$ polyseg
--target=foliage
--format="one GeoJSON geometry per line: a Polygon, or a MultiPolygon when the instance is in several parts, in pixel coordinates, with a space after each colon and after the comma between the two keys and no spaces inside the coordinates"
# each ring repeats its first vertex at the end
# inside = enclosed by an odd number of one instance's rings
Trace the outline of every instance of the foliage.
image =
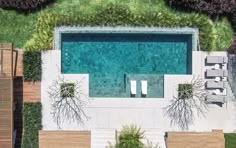
{"type": "Polygon", "coordinates": [[[23,70],[24,80],[29,81],[40,81],[41,79],[41,68],[42,70],[41,65],[41,52],[39,51],[25,51],[23,54],[23,70]]]}
{"type": "Polygon", "coordinates": [[[166,106],[164,110],[164,114],[168,117],[169,117],[171,121],[171,125],[177,125],[183,130],[188,130],[190,125],[194,123],[194,119],[196,114],[198,115],[196,116],[205,116],[205,114],[207,110],[207,105],[205,102],[206,94],[204,82],[198,77],[193,77],[193,78],[190,83],[179,85],[178,91],[178,96],[173,96],[173,98],[171,101],[170,105],[166,106]]]}
{"type": "Polygon", "coordinates": [[[65,15],[57,13],[42,13],[38,19],[38,21],[36,25],[36,29],[31,39],[26,43],[25,48],[29,50],[45,50],[53,48],[53,28],[56,26],[72,26],[76,25],[83,26],[144,26],[153,27],[151,26],[160,27],[187,27],[199,28],[200,32],[200,42],[202,50],[207,50],[209,51],[218,49],[219,50],[228,47],[231,42],[231,38],[223,38],[230,41],[226,41],[227,44],[222,47],[216,47],[215,44],[217,39],[219,38],[220,34],[216,29],[219,26],[214,26],[214,23],[209,20],[206,16],[194,14],[188,15],[184,15],[172,13],[164,11],[156,11],[145,13],[135,13],[130,10],[127,6],[121,5],[116,5],[110,4],[104,8],[104,6],[99,8],[95,14],[81,15],[76,16],[74,15],[65,15]]]}
{"type": "Polygon", "coordinates": [[[225,141],[225,148],[235,148],[236,146],[236,133],[226,133],[225,135],[224,133],[225,141]]]}
{"type": "Polygon", "coordinates": [[[141,131],[141,128],[139,128],[135,125],[127,125],[122,127],[124,128],[122,129],[120,134],[119,139],[118,147],[121,148],[140,148],[144,147],[144,145],[141,141],[143,138],[144,140],[144,131],[141,131]]]}
{"type": "MultiPolygon", "coordinates": [[[[43,39],[42,35],[36,34],[37,30],[35,24],[37,24],[38,17],[42,17],[41,15],[45,13],[55,14],[61,18],[59,19],[64,19],[63,18],[72,23],[64,23],[71,26],[80,25],[78,18],[94,15],[108,7],[110,4],[117,5],[121,5],[126,7],[130,10],[132,14],[136,14],[139,16],[143,16],[154,13],[169,14],[168,16],[175,17],[182,18],[181,20],[177,20],[182,24],[185,17],[197,16],[193,13],[188,14],[180,12],[170,8],[165,4],[165,0],[150,0],[146,1],[142,0],[95,0],[97,1],[91,0],[55,0],[56,2],[48,6],[44,9],[40,10],[40,12],[36,12],[25,15],[21,13],[16,13],[15,11],[3,10],[0,11],[0,42],[12,42],[15,48],[23,48],[23,45],[27,47],[30,46],[37,50],[46,49],[44,48],[52,47],[52,43],[48,43],[53,39],[51,38],[43,39]],[[46,42],[46,47],[43,45],[37,45],[37,37],[33,37],[33,40],[31,35],[32,33],[40,36],[40,42],[42,43],[46,42]]],[[[214,29],[221,32],[214,32],[216,33],[211,41],[212,37],[209,38],[205,37],[203,41],[210,42],[214,47],[211,49],[216,50],[222,50],[230,46],[223,44],[224,48],[213,45],[216,43],[226,43],[231,42],[231,39],[221,37],[222,32],[228,32],[229,28],[222,27],[225,25],[219,25],[214,27],[216,28],[214,29]]],[[[212,27],[210,27],[216,23],[210,21],[210,19],[200,14],[193,23],[190,23],[194,25],[189,27],[199,27],[193,24],[197,21],[199,17],[204,17],[208,20],[205,22],[209,22],[212,24],[204,30],[210,29],[207,33],[201,29],[201,37],[205,35],[207,37],[209,32],[212,32],[212,27]]],[[[179,22],[175,22],[177,23],[171,26],[167,25],[166,27],[175,27],[182,26],[184,25],[175,25],[179,22]]],[[[163,19],[167,22],[171,23],[171,18],[167,16],[167,20],[163,19]]],[[[53,30],[51,28],[51,33],[47,33],[47,35],[52,36],[53,30]]],[[[147,26],[156,26],[148,23],[147,26]]],[[[188,22],[183,26],[188,26],[188,22]]],[[[165,27],[163,23],[160,27],[165,27]]],[[[223,22],[219,24],[225,24],[223,22]]],[[[131,23],[126,25],[132,25],[131,23]]],[[[204,28],[203,26],[199,28],[204,28]]],[[[60,26],[61,24],[56,25],[60,26]]]]}
{"type": "Polygon", "coordinates": [[[235,10],[236,6],[236,0],[168,0],[171,5],[178,6],[179,8],[193,10],[206,13],[214,17],[217,16],[219,16],[231,13],[235,10]]]}
{"type": "Polygon", "coordinates": [[[179,84],[178,87],[178,98],[183,99],[188,99],[193,97],[193,91],[192,84],[191,84],[185,83],[187,84],[179,84]]]}
{"type": "Polygon", "coordinates": [[[38,148],[38,131],[42,128],[41,123],[41,116],[42,118],[41,111],[41,103],[24,103],[23,112],[23,127],[24,131],[22,143],[21,147],[24,148],[38,148]]]}
{"type": "Polygon", "coordinates": [[[22,10],[26,11],[38,9],[48,4],[53,2],[55,0],[0,0],[0,8],[5,8],[9,9],[22,10]]]}
{"type": "Polygon", "coordinates": [[[214,49],[216,50],[225,49],[229,48],[230,46],[229,45],[233,46],[232,45],[232,44],[234,32],[231,26],[231,23],[226,19],[228,18],[222,18],[222,20],[218,20],[220,21],[214,23],[214,26],[213,31],[216,39],[214,41],[213,45],[215,45],[214,49]]]}
{"type": "Polygon", "coordinates": [[[26,43],[25,48],[29,50],[33,50],[46,49],[52,48],[53,44],[53,30],[55,26],[56,26],[59,21],[59,20],[63,20],[63,17],[59,17],[61,16],[53,13],[42,13],[38,19],[36,24],[36,28],[34,33],[33,34],[32,39],[31,39],[26,43]],[[59,19],[60,18],[62,19],[59,19]]]}
{"type": "Polygon", "coordinates": [[[0,10],[0,34],[0,42],[12,42],[14,46],[14,48],[22,48],[25,43],[30,37],[35,27],[36,19],[38,15],[37,13],[32,13],[27,15],[21,14],[18,13],[14,11],[0,10]]]}
{"type": "MultiPolygon", "coordinates": [[[[236,28],[236,17],[235,13],[236,9],[236,0],[167,0],[171,6],[177,7],[177,8],[185,11],[188,10],[197,12],[201,12],[205,13],[209,15],[213,18],[219,18],[219,16],[223,16],[228,17],[229,21],[230,19],[231,24],[234,29],[235,32],[236,28]]],[[[226,50],[229,47],[228,51],[235,54],[236,44],[233,42],[230,47],[228,45],[232,42],[233,30],[228,30],[228,29],[224,31],[222,30],[218,30],[222,27],[217,27],[219,28],[214,31],[221,33],[222,33],[221,37],[219,37],[223,43],[216,40],[215,41],[214,45],[221,47],[218,49],[222,49],[223,46],[226,50]],[[227,39],[232,38],[229,40],[227,39]]],[[[226,23],[225,25],[221,26],[223,27],[227,27],[225,29],[229,27],[226,23]]],[[[220,25],[218,24],[216,23],[216,25],[220,25]]],[[[218,50],[217,47],[216,50],[218,50]]]]}
{"type": "Polygon", "coordinates": [[[75,87],[74,83],[62,83],[60,87],[60,91],[61,97],[65,98],[66,97],[74,97],[74,91],[75,93],[74,87],[75,87]]]}
{"type": "Polygon", "coordinates": [[[47,92],[52,103],[51,106],[53,111],[52,112],[53,118],[59,128],[60,128],[61,123],[66,122],[75,122],[78,124],[83,124],[84,119],[88,119],[83,109],[83,108],[86,104],[87,99],[88,101],[88,96],[81,91],[81,86],[83,82],[83,79],[80,80],[73,83],[68,83],[64,76],[59,76],[58,79],[54,80],[52,84],[49,87],[47,92]]]}

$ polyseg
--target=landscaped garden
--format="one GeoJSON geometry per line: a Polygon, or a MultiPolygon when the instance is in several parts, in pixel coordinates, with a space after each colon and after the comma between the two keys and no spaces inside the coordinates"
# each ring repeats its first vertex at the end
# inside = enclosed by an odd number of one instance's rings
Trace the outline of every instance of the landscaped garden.
{"type": "Polygon", "coordinates": [[[120,26],[128,26],[173,27],[190,27],[199,28],[200,32],[200,45],[201,49],[210,51],[215,50],[223,50],[229,47],[232,41],[233,33],[230,23],[226,18],[222,17],[221,19],[217,20],[210,19],[207,15],[191,12],[191,13],[175,10],[166,4],[166,0],[151,0],[147,1],[139,0],[109,0],[105,1],[101,0],[97,1],[91,0],[57,0],[46,7],[36,11],[16,12],[13,10],[2,10],[0,13],[0,20],[1,18],[0,27],[1,31],[0,36],[0,42],[13,42],[15,48],[25,48],[29,50],[44,50],[52,48],[53,38],[53,28],[56,26],[120,26]]]}
{"type": "MultiPolygon", "coordinates": [[[[27,7],[17,8],[22,6],[14,6],[5,8],[0,5],[3,9],[0,10],[0,42],[12,42],[15,48],[26,50],[23,57],[24,73],[24,79],[27,81],[41,81],[41,52],[38,51],[53,49],[53,35],[54,27],[61,26],[109,26],[160,27],[190,27],[199,29],[200,49],[206,51],[223,51],[229,48],[232,43],[234,33],[233,29],[236,25],[232,25],[236,20],[236,16],[232,15],[236,8],[233,3],[231,9],[224,9],[229,5],[220,7],[208,7],[213,10],[202,8],[196,1],[192,0],[197,3],[187,3],[186,0],[100,0],[55,0],[49,4],[45,3],[43,7],[35,5],[27,7]],[[217,8],[221,12],[215,12],[217,8]]],[[[38,145],[38,137],[37,133],[41,128],[41,104],[35,103],[24,105],[24,134],[22,147],[30,147],[38,145]]],[[[192,97],[192,85],[180,85],[180,90],[185,89],[189,91],[180,91],[179,96],[181,98],[192,97]]],[[[236,138],[235,134],[225,134],[226,144],[226,148],[231,148],[236,147],[236,138]]],[[[123,141],[126,141],[127,133],[123,132],[119,139],[121,147],[123,141]]],[[[138,144],[142,145],[139,140],[137,139],[138,144]]],[[[187,99],[177,99],[182,101],[187,99]]],[[[222,0],[222,6],[225,2],[222,0]]],[[[127,147],[124,143],[123,147],[127,147]]]]}

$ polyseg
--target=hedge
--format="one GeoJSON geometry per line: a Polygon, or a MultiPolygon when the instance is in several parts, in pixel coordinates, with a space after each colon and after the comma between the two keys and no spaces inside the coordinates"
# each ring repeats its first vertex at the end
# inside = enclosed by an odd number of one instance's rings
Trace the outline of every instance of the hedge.
{"type": "Polygon", "coordinates": [[[231,13],[233,11],[236,9],[236,0],[168,0],[171,5],[176,6],[179,8],[187,10],[192,10],[200,12],[203,12],[208,14],[212,16],[212,17],[219,16],[231,13]]]}
{"type": "Polygon", "coordinates": [[[236,148],[236,133],[226,133],[225,135],[224,133],[225,141],[225,148],[236,148]]]}
{"type": "Polygon", "coordinates": [[[26,11],[38,9],[47,5],[53,2],[55,0],[0,0],[0,8],[3,8],[12,9],[26,11]]]}
{"type": "Polygon", "coordinates": [[[24,80],[27,81],[40,81],[41,79],[41,68],[42,70],[41,65],[42,64],[41,57],[41,52],[39,51],[25,51],[23,54],[23,70],[24,80]]]}
{"type": "MultiPolygon", "coordinates": [[[[217,47],[215,43],[218,42],[218,37],[221,36],[221,32],[216,32],[215,25],[207,16],[195,14],[185,14],[183,15],[165,11],[155,11],[147,13],[135,13],[131,11],[128,7],[120,5],[110,5],[103,7],[94,14],[82,15],[67,15],[56,13],[50,12],[46,12],[42,13],[38,19],[35,30],[31,39],[24,45],[27,50],[43,50],[52,49],[53,45],[53,31],[54,27],[59,26],[137,26],[160,27],[188,27],[199,28],[200,32],[200,41],[201,49],[209,51],[214,50],[222,50],[222,47],[217,47]]],[[[226,41],[230,43],[227,46],[230,46],[231,38],[226,41]]]]}
{"type": "Polygon", "coordinates": [[[42,127],[41,122],[41,116],[42,118],[41,111],[41,103],[24,103],[23,110],[23,127],[24,131],[23,136],[22,143],[21,147],[24,148],[38,148],[38,131],[41,130],[42,127]]]}

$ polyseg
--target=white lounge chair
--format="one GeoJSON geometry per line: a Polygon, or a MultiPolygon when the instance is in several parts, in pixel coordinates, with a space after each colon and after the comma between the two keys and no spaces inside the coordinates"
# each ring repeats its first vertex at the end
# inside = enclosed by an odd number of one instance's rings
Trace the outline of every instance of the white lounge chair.
{"type": "Polygon", "coordinates": [[[207,56],[206,59],[206,63],[209,64],[220,64],[227,63],[228,62],[228,58],[224,56],[207,56]]]}
{"type": "Polygon", "coordinates": [[[207,102],[214,103],[225,103],[226,101],[226,97],[221,95],[207,95],[206,100],[207,102]]]}
{"type": "Polygon", "coordinates": [[[221,81],[220,82],[216,82],[212,80],[210,80],[206,82],[206,88],[212,88],[210,89],[215,88],[223,89],[225,87],[225,83],[221,81]]]}
{"type": "Polygon", "coordinates": [[[222,95],[226,96],[227,94],[227,89],[225,87],[222,91],[219,89],[214,90],[213,93],[215,95],[222,95]]]}
{"type": "Polygon", "coordinates": [[[147,95],[147,81],[143,80],[141,82],[141,87],[142,95],[147,95]]]}
{"type": "Polygon", "coordinates": [[[227,70],[219,69],[218,70],[208,69],[206,72],[206,76],[209,77],[227,77],[228,75],[228,71],[227,70]]]}
{"type": "Polygon", "coordinates": [[[136,82],[135,80],[131,80],[130,83],[131,91],[131,95],[136,95],[136,87],[137,89],[136,85],[137,87],[136,82]]]}

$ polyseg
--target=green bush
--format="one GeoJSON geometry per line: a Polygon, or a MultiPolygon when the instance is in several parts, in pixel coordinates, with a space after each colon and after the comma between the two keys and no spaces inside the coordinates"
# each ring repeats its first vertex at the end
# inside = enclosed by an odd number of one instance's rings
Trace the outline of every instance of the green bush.
{"type": "Polygon", "coordinates": [[[187,84],[179,84],[178,87],[178,98],[181,99],[188,99],[192,97],[193,95],[193,91],[192,84],[185,83],[187,84]]]}
{"type": "Polygon", "coordinates": [[[125,125],[121,131],[119,138],[119,142],[117,146],[117,147],[122,148],[143,148],[144,146],[144,145],[141,140],[144,139],[144,131],[141,131],[141,128],[136,127],[138,126],[132,125],[130,126],[126,125],[126,127],[125,125]]]}
{"type": "Polygon", "coordinates": [[[229,45],[232,45],[233,39],[233,37],[234,33],[230,23],[227,18],[223,18],[223,19],[219,21],[214,23],[214,31],[213,31],[215,35],[215,39],[213,45],[214,45],[214,49],[217,50],[225,49],[229,48],[229,45]]]}
{"type": "Polygon", "coordinates": [[[22,143],[21,147],[24,148],[38,148],[38,131],[41,130],[41,110],[41,103],[24,103],[23,112],[23,127],[24,131],[23,136],[22,143]]]}
{"type": "MultiPolygon", "coordinates": [[[[62,15],[64,14],[50,12],[42,13],[38,19],[36,26],[36,29],[31,39],[25,44],[25,48],[29,50],[45,50],[53,48],[53,28],[56,26],[137,26],[160,27],[188,27],[199,28],[200,41],[201,49],[209,51],[214,50],[221,50],[228,47],[230,44],[223,47],[216,47],[215,42],[220,37],[216,35],[217,33],[214,24],[207,16],[195,14],[180,14],[162,10],[158,11],[154,11],[145,13],[136,13],[131,11],[129,7],[122,5],[117,5],[109,4],[104,9],[104,6],[99,9],[94,14],[80,15],[72,15],[74,14],[66,15],[62,15]]],[[[232,39],[224,38],[227,40],[231,40],[232,39]]]]}
{"type": "Polygon", "coordinates": [[[36,28],[34,33],[33,34],[32,39],[31,39],[26,43],[25,48],[28,50],[32,50],[36,51],[40,49],[42,49],[46,50],[52,48],[53,44],[53,30],[56,25],[57,27],[57,23],[61,20],[63,20],[63,18],[56,14],[52,13],[42,13],[38,19],[36,24],[36,28]]]}
{"type": "Polygon", "coordinates": [[[225,148],[236,148],[236,133],[226,133],[228,134],[224,134],[225,140],[225,148]]]}
{"type": "Polygon", "coordinates": [[[74,97],[75,89],[74,91],[75,87],[75,84],[73,83],[63,83],[62,85],[61,83],[60,89],[60,93],[61,97],[65,98],[66,97],[74,97]]]}
{"type": "Polygon", "coordinates": [[[41,79],[41,52],[39,51],[25,51],[23,54],[23,70],[24,80],[29,81],[40,81],[41,79]]]}

